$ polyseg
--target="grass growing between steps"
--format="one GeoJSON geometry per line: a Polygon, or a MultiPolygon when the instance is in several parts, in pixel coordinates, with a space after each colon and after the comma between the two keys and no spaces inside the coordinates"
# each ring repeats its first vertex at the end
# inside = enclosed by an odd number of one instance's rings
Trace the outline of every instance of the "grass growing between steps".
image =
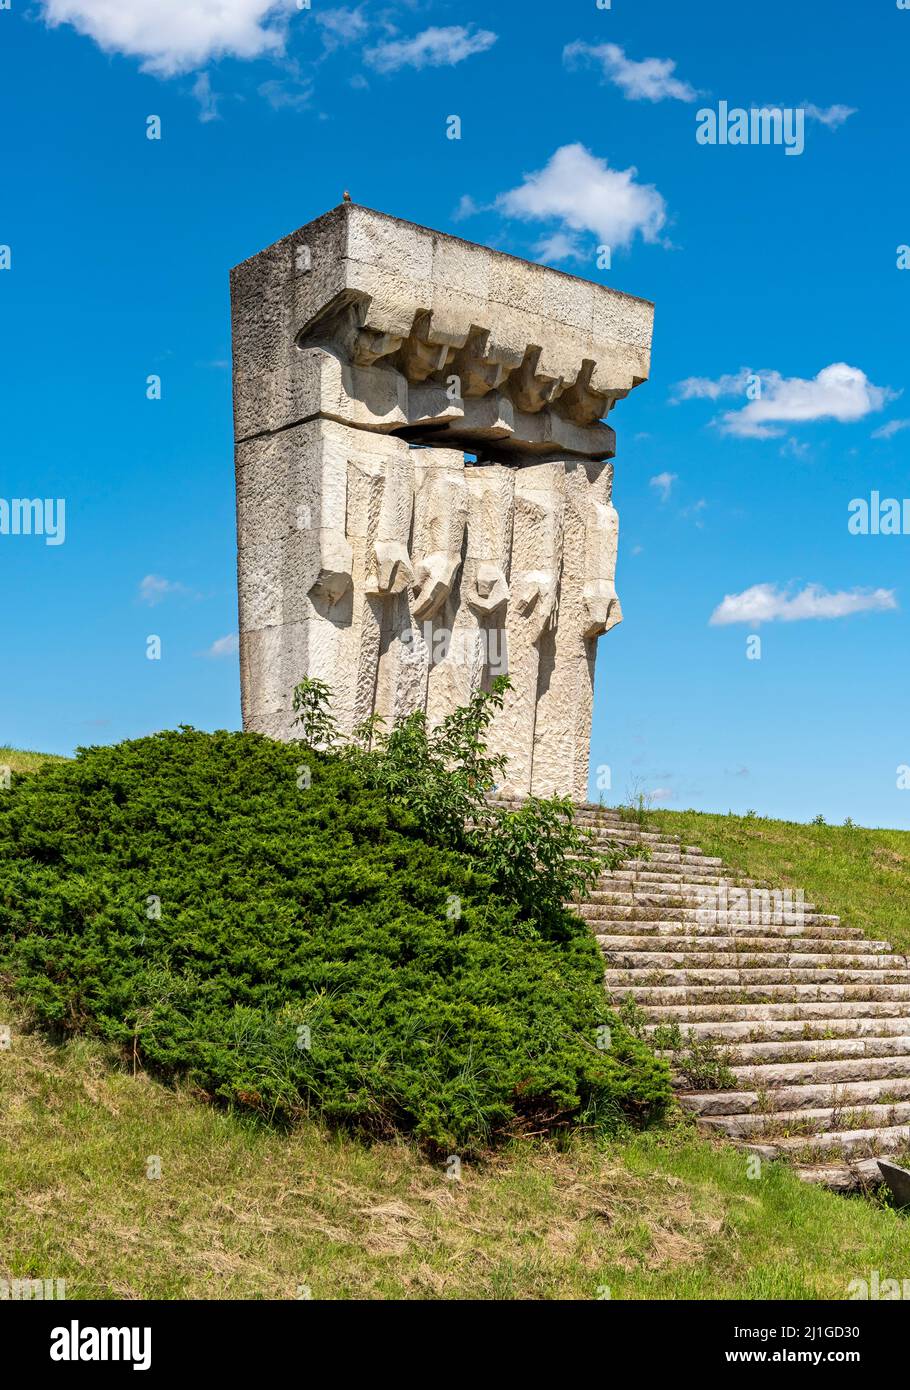
{"type": "Polygon", "coordinates": [[[295,1299],[305,1285],[316,1299],[597,1299],[608,1288],[613,1299],[844,1298],[854,1277],[910,1277],[910,1218],[866,1201],[844,1199],[804,1185],[780,1166],[768,1166],[761,1180],[749,1180],[744,1155],[696,1137],[687,1125],[599,1147],[580,1139],[564,1151],[522,1140],[485,1165],[464,1164],[462,1182],[452,1182],[405,1143],[365,1145],[308,1123],[286,1136],[115,1067],[112,1053],[82,1039],[59,1048],[22,1029],[11,1008],[0,1001],[0,1022],[11,1025],[11,1048],[0,1052],[0,1278],[65,1278],[69,1298],[295,1299]],[[151,1156],[160,1158],[160,1179],[146,1176],[151,1156]]]}
{"type": "Polygon", "coordinates": [[[868,938],[889,940],[897,952],[910,953],[910,831],[810,825],[762,818],[663,810],[646,815],[647,828],[681,835],[683,843],[696,845],[712,856],[719,856],[749,877],[767,881],[773,887],[801,887],[822,912],[840,915],[845,925],[860,928],[868,938]]]}

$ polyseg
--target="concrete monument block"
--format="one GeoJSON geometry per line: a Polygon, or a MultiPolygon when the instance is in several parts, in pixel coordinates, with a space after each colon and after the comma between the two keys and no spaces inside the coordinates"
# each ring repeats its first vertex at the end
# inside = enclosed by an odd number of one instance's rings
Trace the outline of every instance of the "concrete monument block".
{"type": "Polygon", "coordinates": [[[653,305],[599,285],[345,203],[237,267],[232,276],[241,666],[244,725],[280,738],[292,736],[291,691],[304,674],[318,677],[332,687],[336,717],[348,732],[372,713],[391,721],[423,709],[432,725],[507,670],[514,686],[493,726],[491,742],[508,759],[507,790],[585,797],[597,638],[622,619],[615,579],[618,518],[611,501],[615,436],[603,417],[648,374],[653,305]]]}

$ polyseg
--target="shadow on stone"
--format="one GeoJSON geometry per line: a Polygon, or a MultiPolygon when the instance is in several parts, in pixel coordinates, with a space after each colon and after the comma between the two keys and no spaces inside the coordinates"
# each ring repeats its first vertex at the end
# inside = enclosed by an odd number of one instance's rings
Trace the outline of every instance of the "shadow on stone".
{"type": "Polygon", "coordinates": [[[878,1164],[883,1178],[889,1188],[898,1207],[910,1207],[910,1170],[879,1159],[878,1164]]]}

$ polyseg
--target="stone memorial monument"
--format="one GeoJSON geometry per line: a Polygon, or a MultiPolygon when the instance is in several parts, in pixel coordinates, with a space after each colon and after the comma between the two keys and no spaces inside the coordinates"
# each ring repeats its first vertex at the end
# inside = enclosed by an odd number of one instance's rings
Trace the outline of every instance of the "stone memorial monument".
{"type": "Polygon", "coordinates": [[[618,519],[612,500],[614,431],[602,422],[615,403],[648,376],[654,306],[643,300],[346,202],[243,263],[231,273],[243,726],[283,740],[292,736],[291,691],[303,676],[318,677],[332,689],[334,714],[347,732],[376,711],[390,723],[423,709],[432,725],[505,672],[513,685],[493,725],[490,746],[509,760],[505,793],[586,797],[597,639],[622,620],[615,583],[618,519]]]}

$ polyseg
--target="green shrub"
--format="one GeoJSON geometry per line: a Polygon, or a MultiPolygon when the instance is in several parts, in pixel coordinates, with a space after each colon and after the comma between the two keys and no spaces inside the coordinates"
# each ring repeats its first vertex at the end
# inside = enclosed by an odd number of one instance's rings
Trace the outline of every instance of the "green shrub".
{"type": "Polygon", "coordinates": [[[85,1031],[120,1043],[127,1058],[165,1078],[182,1078],[202,1093],[286,1123],[309,1111],[368,1135],[411,1132],[427,1145],[469,1153],[521,1128],[535,1131],[656,1117],[669,1099],[668,1068],[606,1011],[599,950],[584,924],[566,914],[550,924],[529,917],[529,904],[509,901],[469,854],[429,843],[415,816],[366,780],[356,761],[251,735],[183,730],[79,753],[75,761],[47,767],[0,792],[0,967],[40,1020],[62,1035],[85,1031]]]}
{"type": "Polygon", "coordinates": [[[435,844],[467,851],[505,897],[521,906],[526,920],[558,933],[566,924],[565,903],[584,894],[606,869],[614,869],[631,855],[627,847],[611,841],[599,845],[591,834],[575,824],[571,799],[531,797],[515,809],[490,801],[506,770],[506,757],[487,753],[486,735],[496,712],[501,709],[512,681],[506,676],[495,678],[490,691],[476,690],[466,706],[457,708],[431,729],[424,711],[415,711],[386,732],[381,716],[373,716],[345,743],[330,712],[331,690],[322,682],[307,678],[294,689],[293,700],[303,744],[336,750],[359,768],[366,781],[412,814],[425,838],[435,844]]]}

